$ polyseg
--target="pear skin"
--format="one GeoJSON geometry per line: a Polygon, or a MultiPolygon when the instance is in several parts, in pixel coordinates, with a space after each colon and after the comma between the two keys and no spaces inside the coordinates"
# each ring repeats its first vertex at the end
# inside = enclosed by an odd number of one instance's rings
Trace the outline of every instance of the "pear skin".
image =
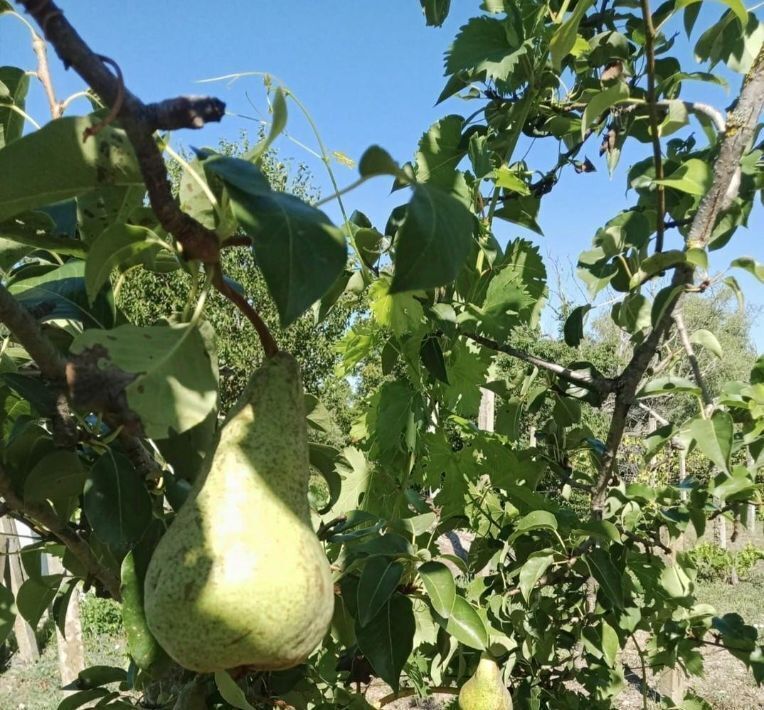
{"type": "Polygon", "coordinates": [[[309,465],[306,421],[299,365],[288,353],[276,353],[257,370],[221,432],[219,442],[206,471],[196,481],[187,499],[153,554],[145,579],[145,609],[148,626],[162,647],[181,666],[199,672],[212,672],[242,666],[265,670],[285,669],[302,663],[322,640],[329,626],[334,608],[333,582],[327,557],[311,526],[308,496],[309,465]]]}
{"type": "Polygon", "coordinates": [[[484,656],[480,659],[476,672],[461,688],[458,698],[460,710],[512,710],[513,705],[510,693],[502,681],[501,670],[495,661],[491,658],[484,656]]]}

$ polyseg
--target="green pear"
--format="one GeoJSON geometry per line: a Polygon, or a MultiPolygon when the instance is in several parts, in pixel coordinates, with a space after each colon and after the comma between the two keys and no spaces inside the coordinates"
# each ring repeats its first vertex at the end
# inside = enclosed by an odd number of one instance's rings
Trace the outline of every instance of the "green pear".
{"type": "Polygon", "coordinates": [[[513,706],[511,695],[502,681],[501,670],[493,658],[483,656],[480,660],[476,672],[462,687],[458,697],[459,707],[463,710],[512,710],[513,706]]]}
{"type": "Polygon", "coordinates": [[[145,578],[145,610],[148,627],[165,650],[180,666],[203,673],[243,666],[265,670],[285,669],[302,663],[325,636],[334,610],[333,582],[327,557],[311,526],[308,498],[309,458],[302,386],[298,363],[287,353],[276,353],[255,374],[221,432],[216,451],[152,556],[145,578]]]}

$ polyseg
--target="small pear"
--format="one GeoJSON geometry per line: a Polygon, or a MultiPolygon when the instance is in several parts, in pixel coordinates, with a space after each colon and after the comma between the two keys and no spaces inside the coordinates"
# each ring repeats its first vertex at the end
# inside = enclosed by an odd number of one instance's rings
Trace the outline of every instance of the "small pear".
{"type": "Polygon", "coordinates": [[[328,560],[311,526],[308,498],[309,459],[302,387],[298,363],[287,353],[276,353],[255,374],[221,432],[219,442],[206,471],[196,481],[190,495],[155,550],[145,577],[145,612],[149,628],[161,645],[179,665],[198,672],[210,672],[242,666],[269,671],[297,666],[307,658],[327,632],[334,610],[333,585],[328,560]]]}
{"type": "Polygon", "coordinates": [[[463,710],[512,710],[513,706],[511,695],[502,681],[501,670],[493,658],[484,655],[480,660],[476,672],[462,687],[458,697],[459,707],[463,710]]]}

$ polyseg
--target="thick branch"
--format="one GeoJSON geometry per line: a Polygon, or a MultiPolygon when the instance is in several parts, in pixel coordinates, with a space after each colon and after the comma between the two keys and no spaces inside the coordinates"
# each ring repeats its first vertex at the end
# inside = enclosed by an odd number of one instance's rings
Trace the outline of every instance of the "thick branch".
{"type": "MultiPolygon", "coordinates": [[[[717,219],[728,203],[730,186],[734,185],[740,161],[752,138],[764,103],[764,49],[763,47],[745,80],[736,108],[727,123],[727,128],[714,169],[714,180],[708,193],[704,196],[694,217],[686,242],[686,248],[706,248],[717,219]]],[[[618,449],[622,439],[628,413],[638,386],[672,321],[674,310],[683,292],[681,288],[693,284],[694,266],[684,263],[675,270],[671,285],[674,289],[660,320],[643,343],[636,347],[631,360],[618,379],[615,405],[604,453],[600,462],[600,472],[592,495],[591,508],[595,516],[601,516],[609,484],[613,474],[618,449]]]]}
{"type": "Polygon", "coordinates": [[[4,286],[0,283],[0,322],[6,326],[18,343],[22,345],[30,356],[37,364],[42,374],[46,379],[54,381],[63,381],[65,377],[65,360],[59,352],[43,334],[38,324],[29,312],[19,304],[15,300],[4,286]]]}
{"type": "Polygon", "coordinates": [[[740,160],[752,140],[764,103],[764,47],[762,47],[754,64],[745,79],[741,93],[735,108],[728,117],[726,131],[715,166],[712,186],[703,198],[691,226],[687,240],[687,248],[705,248],[709,242],[720,213],[727,208],[734,197],[736,178],[739,174],[740,160]]]}
{"type": "Polygon", "coordinates": [[[539,368],[553,373],[568,381],[605,394],[613,391],[615,387],[615,382],[607,378],[594,377],[583,372],[571,370],[564,366],[543,359],[507,344],[501,344],[495,341],[477,334],[468,332],[460,332],[461,335],[490,349],[504,353],[533,365],[539,368]]]}
{"type": "Polygon", "coordinates": [[[163,158],[152,133],[164,120],[175,127],[199,128],[207,120],[220,120],[223,112],[223,103],[212,99],[203,102],[199,99],[190,100],[184,105],[182,100],[178,100],[181,111],[172,111],[166,108],[173,103],[155,105],[149,109],[123,85],[119,78],[110,71],[102,58],[91,50],[64,16],[60,8],[51,0],[20,0],[28,13],[33,16],[65,65],[73,67],[109,107],[119,106],[118,116],[134,148],[147,189],[151,205],[160,223],[182,246],[187,257],[207,263],[217,263],[219,250],[216,234],[180,210],[173,198],[163,158]],[[179,120],[184,114],[189,122],[184,125],[179,120]]]}
{"type": "Polygon", "coordinates": [[[62,520],[58,516],[47,502],[30,502],[24,501],[15,493],[10,479],[6,471],[0,467],[0,493],[8,509],[16,511],[42,525],[56,537],[88,571],[88,575],[99,581],[107,592],[116,600],[120,600],[120,579],[98,561],[86,541],[81,537],[79,533],[62,520]]]}
{"type": "MultiPolygon", "coordinates": [[[[646,71],[647,75],[647,100],[653,151],[653,157],[656,181],[663,180],[664,176],[660,142],[655,79],[656,70],[655,63],[655,50],[654,43],[656,35],[656,31],[653,23],[649,0],[641,0],[641,5],[645,28],[645,51],[647,63],[646,71]]],[[[663,251],[664,237],[665,191],[663,184],[656,184],[657,192],[656,245],[655,249],[657,253],[663,251]]]]}

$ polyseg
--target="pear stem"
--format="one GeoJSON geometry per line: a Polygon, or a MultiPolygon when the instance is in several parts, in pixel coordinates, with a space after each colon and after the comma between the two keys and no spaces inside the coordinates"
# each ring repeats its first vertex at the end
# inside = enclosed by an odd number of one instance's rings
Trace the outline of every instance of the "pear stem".
{"type": "Polygon", "coordinates": [[[236,306],[254,326],[266,356],[271,357],[279,352],[278,346],[268,327],[252,304],[248,301],[246,297],[235,290],[223,279],[222,272],[218,264],[212,268],[212,283],[219,292],[236,306]]]}

